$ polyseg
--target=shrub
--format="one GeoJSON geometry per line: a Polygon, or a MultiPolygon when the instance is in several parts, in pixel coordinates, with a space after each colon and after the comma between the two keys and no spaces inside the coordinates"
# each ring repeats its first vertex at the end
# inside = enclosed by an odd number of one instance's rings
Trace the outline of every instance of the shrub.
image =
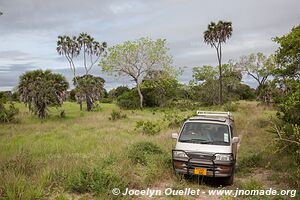
{"type": "Polygon", "coordinates": [[[13,103],[10,103],[9,107],[7,108],[5,107],[4,102],[0,100],[0,124],[1,122],[3,123],[7,123],[11,122],[16,121],[16,116],[19,112],[20,111],[16,108],[15,108],[13,103]]]}
{"type": "Polygon", "coordinates": [[[154,135],[158,134],[161,130],[161,128],[159,124],[159,123],[148,121],[141,120],[136,122],[136,129],[141,129],[143,134],[150,135],[154,135]]]}
{"type": "Polygon", "coordinates": [[[122,114],[121,111],[112,110],[111,117],[110,115],[109,120],[115,121],[115,120],[127,118],[127,115],[126,114],[122,114]]]}
{"type": "Polygon", "coordinates": [[[113,99],[111,98],[103,98],[99,101],[102,103],[113,103],[113,99]]]}
{"type": "Polygon", "coordinates": [[[160,147],[153,143],[149,142],[138,142],[130,147],[128,150],[128,156],[133,163],[139,163],[143,165],[147,165],[147,156],[163,154],[164,153],[162,149],[160,147]]]}
{"type": "Polygon", "coordinates": [[[178,111],[177,113],[173,112],[171,113],[165,113],[164,116],[164,121],[167,121],[169,129],[170,128],[177,128],[181,126],[187,119],[191,117],[191,115],[182,115],[178,114],[178,111]]]}
{"type": "Polygon", "coordinates": [[[128,92],[125,92],[117,98],[117,104],[120,108],[125,109],[135,109],[139,107],[139,98],[137,92],[134,90],[132,90],[128,92]]]}

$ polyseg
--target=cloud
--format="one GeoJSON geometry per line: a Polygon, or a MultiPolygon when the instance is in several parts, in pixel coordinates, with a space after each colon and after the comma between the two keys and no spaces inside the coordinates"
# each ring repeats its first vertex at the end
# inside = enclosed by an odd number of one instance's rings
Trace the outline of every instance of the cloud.
{"type": "MultiPolygon", "coordinates": [[[[192,78],[191,71],[192,67],[204,65],[217,65],[215,50],[203,42],[203,33],[210,21],[229,20],[233,22],[233,35],[223,47],[223,63],[231,59],[238,59],[241,55],[260,51],[268,55],[277,48],[277,44],[272,42],[271,38],[285,34],[295,25],[299,24],[300,12],[300,0],[274,0],[270,1],[252,0],[237,1],[233,0],[223,1],[219,0],[205,1],[191,0],[187,1],[181,0],[163,0],[159,1],[131,0],[55,0],[48,1],[34,0],[0,0],[0,8],[3,13],[0,19],[0,89],[12,87],[17,83],[19,74],[27,70],[36,68],[51,69],[63,74],[71,79],[71,72],[65,59],[56,53],[56,44],[57,36],[65,34],[76,35],[81,32],[87,32],[93,36],[99,41],[107,41],[109,46],[129,40],[133,40],[143,36],[154,38],[163,38],[167,39],[170,52],[174,59],[174,65],[180,67],[186,66],[186,71],[179,81],[186,82],[192,78]]],[[[102,74],[98,66],[94,68],[106,78],[106,87],[111,88],[123,84],[132,84],[127,78],[116,80],[112,77],[102,74]]]]}

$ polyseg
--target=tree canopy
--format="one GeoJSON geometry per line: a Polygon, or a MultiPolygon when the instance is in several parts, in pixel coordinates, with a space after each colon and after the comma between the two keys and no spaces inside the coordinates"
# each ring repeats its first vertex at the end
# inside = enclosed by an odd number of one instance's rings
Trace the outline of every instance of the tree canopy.
{"type": "Polygon", "coordinates": [[[129,76],[135,83],[137,87],[137,91],[139,95],[140,103],[140,108],[143,108],[143,95],[141,91],[140,85],[142,81],[150,72],[157,71],[163,71],[170,70],[172,61],[172,58],[168,54],[168,49],[166,46],[166,40],[162,39],[153,40],[149,38],[141,38],[134,41],[127,41],[122,44],[119,44],[109,48],[109,55],[101,60],[100,65],[103,71],[119,76],[129,76]]]}
{"type": "Polygon", "coordinates": [[[92,75],[84,75],[82,76],[78,76],[73,79],[74,84],[76,93],[75,95],[80,104],[81,102],[82,104],[82,100],[85,99],[87,103],[87,111],[91,111],[96,100],[97,102],[104,92],[104,85],[105,81],[104,79],[100,77],[96,77],[92,75]]]}
{"type": "MultiPolygon", "coordinates": [[[[96,89],[90,90],[91,88],[95,88],[95,85],[86,85],[89,84],[94,84],[96,81],[98,86],[98,79],[90,75],[89,76],[90,72],[95,64],[99,62],[99,61],[102,56],[106,56],[107,43],[105,42],[99,43],[101,42],[96,41],[93,37],[86,33],[80,33],[79,36],[69,36],[65,35],[61,36],[58,36],[57,47],[56,49],[59,55],[61,55],[65,57],[69,63],[70,68],[73,73],[74,86],[76,86],[77,95],[77,99],[79,100],[80,105],[80,109],[82,109],[82,101],[86,99],[87,107],[87,111],[91,111],[93,106],[93,101],[98,94],[90,93],[91,92],[96,92],[96,89]],[[85,76],[78,76],[76,71],[77,67],[75,63],[75,58],[79,57],[81,54],[83,58],[83,66],[85,70],[85,76]]],[[[103,85],[100,85],[99,91],[103,89],[103,85]]]]}
{"type": "Polygon", "coordinates": [[[53,73],[49,70],[36,70],[27,72],[20,76],[20,79],[18,87],[18,92],[20,93],[20,97],[21,101],[28,105],[31,110],[38,115],[39,118],[45,118],[47,113],[46,112],[48,106],[60,106],[63,102],[69,85],[65,78],[59,74],[53,73]]]}

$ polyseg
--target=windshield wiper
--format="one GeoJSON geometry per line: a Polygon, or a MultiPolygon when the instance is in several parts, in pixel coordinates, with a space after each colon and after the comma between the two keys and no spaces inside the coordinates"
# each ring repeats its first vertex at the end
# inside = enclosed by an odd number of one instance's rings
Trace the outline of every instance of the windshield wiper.
{"type": "Polygon", "coordinates": [[[209,141],[202,139],[191,139],[187,140],[180,140],[180,142],[191,142],[195,143],[206,144],[211,143],[211,141],[209,141]]]}

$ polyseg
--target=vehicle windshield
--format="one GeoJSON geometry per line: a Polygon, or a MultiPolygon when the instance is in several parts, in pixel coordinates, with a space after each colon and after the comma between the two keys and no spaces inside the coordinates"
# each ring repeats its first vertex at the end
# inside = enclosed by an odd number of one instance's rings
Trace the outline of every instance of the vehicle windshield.
{"type": "Polygon", "coordinates": [[[229,129],[227,125],[214,123],[191,122],[186,122],[184,126],[180,135],[179,142],[196,143],[203,144],[224,145],[229,145],[230,143],[230,138],[229,129]]]}

